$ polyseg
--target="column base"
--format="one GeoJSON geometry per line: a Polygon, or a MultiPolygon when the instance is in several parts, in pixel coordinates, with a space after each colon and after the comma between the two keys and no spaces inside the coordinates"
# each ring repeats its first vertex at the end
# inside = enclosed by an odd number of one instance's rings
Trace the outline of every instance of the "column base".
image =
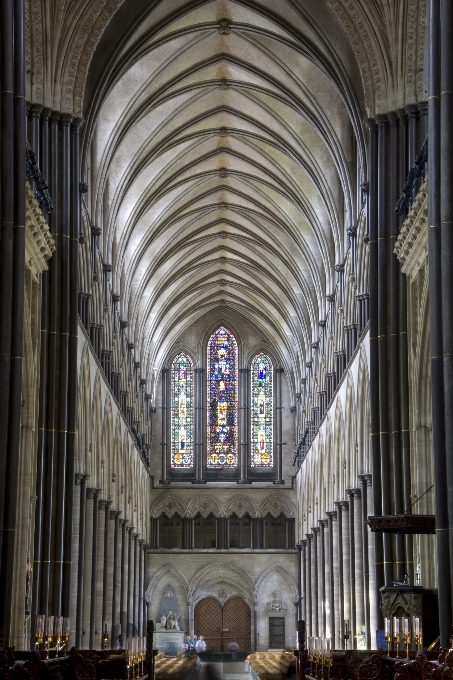
{"type": "Polygon", "coordinates": [[[206,480],[202,480],[198,479],[199,480],[192,480],[191,483],[194,484],[205,484],[207,483],[206,480]]]}
{"type": "Polygon", "coordinates": [[[237,480],[237,484],[252,484],[252,480],[242,479],[238,481],[237,480]]]}
{"type": "Polygon", "coordinates": [[[280,479],[281,480],[274,480],[273,483],[275,485],[284,485],[285,483],[285,481],[280,479]]]}
{"type": "Polygon", "coordinates": [[[168,480],[159,480],[159,484],[162,485],[170,485],[171,482],[168,480]]]}

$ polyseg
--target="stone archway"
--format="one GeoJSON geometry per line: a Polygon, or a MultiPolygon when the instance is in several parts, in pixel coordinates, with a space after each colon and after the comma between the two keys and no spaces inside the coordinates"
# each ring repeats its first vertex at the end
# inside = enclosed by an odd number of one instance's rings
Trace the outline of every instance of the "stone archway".
{"type": "Polygon", "coordinates": [[[241,652],[251,652],[251,611],[249,606],[242,598],[236,597],[231,598],[222,605],[215,597],[205,597],[196,604],[194,614],[194,630],[197,635],[203,635],[207,644],[207,650],[213,652],[223,652],[228,651],[228,645],[233,639],[237,641],[241,652]]]}

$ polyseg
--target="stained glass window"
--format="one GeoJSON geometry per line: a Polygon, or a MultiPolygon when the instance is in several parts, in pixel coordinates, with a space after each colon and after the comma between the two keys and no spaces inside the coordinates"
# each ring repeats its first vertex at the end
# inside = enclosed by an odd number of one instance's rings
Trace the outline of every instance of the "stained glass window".
{"type": "Polygon", "coordinates": [[[252,408],[251,413],[251,467],[273,467],[273,377],[272,364],[269,358],[260,352],[252,362],[251,379],[252,408]]]}
{"type": "Polygon", "coordinates": [[[193,369],[192,362],[186,354],[180,354],[174,359],[171,370],[171,468],[192,468],[194,459],[193,444],[193,369]]]}
{"type": "Polygon", "coordinates": [[[208,417],[207,440],[207,468],[236,467],[238,462],[237,423],[238,416],[237,397],[237,344],[233,335],[226,328],[222,327],[213,333],[208,343],[207,356],[207,403],[208,417]]]}

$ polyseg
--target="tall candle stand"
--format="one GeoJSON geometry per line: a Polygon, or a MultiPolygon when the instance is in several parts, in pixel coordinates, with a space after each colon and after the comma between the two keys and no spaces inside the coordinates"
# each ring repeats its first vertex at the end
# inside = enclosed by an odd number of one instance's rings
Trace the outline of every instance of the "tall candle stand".
{"type": "Polygon", "coordinates": [[[344,623],[344,634],[343,636],[344,640],[345,648],[347,651],[348,646],[348,642],[350,638],[349,620],[345,620],[344,623]]]}
{"type": "Polygon", "coordinates": [[[391,650],[392,637],[391,630],[391,620],[387,617],[384,622],[385,628],[385,639],[387,643],[387,649],[389,653],[391,650]]]}
{"type": "Polygon", "coordinates": [[[409,659],[409,646],[411,643],[411,637],[409,625],[409,619],[407,618],[403,618],[403,639],[404,643],[406,646],[406,659],[409,659]]]}
{"type": "Polygon", "coordinates": [[[399,658],[399,645],[401,641],[400,631],[400,627],[399,626],[400,622],[398,617],[394,617],[394,639],[393,637],[396,647],[396,658],[399,658]]]}

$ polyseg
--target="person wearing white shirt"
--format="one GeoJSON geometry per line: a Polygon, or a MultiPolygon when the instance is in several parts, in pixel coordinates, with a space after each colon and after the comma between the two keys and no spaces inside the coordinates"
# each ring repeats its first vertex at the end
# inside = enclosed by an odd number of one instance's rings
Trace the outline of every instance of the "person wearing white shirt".
{"type": "Polygon", "coordinates": [[[206,641],[205,643],[204,638],[201,634],[199,638],[197,641],[195,646],[197,652],[205,652],[207,648],[206,641]]]}

